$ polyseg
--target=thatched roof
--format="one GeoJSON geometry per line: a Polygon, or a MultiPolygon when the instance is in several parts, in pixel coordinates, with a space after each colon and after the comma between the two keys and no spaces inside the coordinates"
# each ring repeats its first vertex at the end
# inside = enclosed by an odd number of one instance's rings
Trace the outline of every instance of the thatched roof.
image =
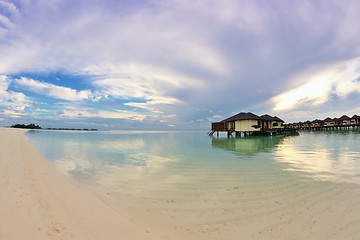
{"type": "Polygon", "coordinates": [[[260,116],[261,120],[272,121],[276,120],[274,118],[274,117],[271,116],[267,114],[260,116]]]}
{"type": "Polygon", "coordinates": [[[230,122],[240,120],[258,120],[262,119],[258,116],[250,112],[247,113],[241,112],[224,120],[222,121],[225,122],[230,122]]]}
{"type": "Polygon", "coordinates": [[[340,117],[339,120],[350,120],[350,117],[346,116],[348,115],[344,115],[340,117]]]}
{"type": "Polygon", "coordinates": [[[319,123],[324,122],[322,120],[316,119],[311,122],[313,123],[319,123]]]}
{"type": "Polygon", "coordinates": [[[226,119],[222,120],[222,122],[230,122],[240,120],[260,120],[271,121],[275,121],[284,122],[283,120],[275,116],[273,117],[267,114],[265,114],[261,116],[259,116],[250,112],[244,113],[246,112],[241,112],[237,114],[226,119]]]}
{"type": "Polygon", "coordinates": [[[260,118],[262,119],[260,120],[271,121],[275,121],[284,122],[284,121],[276,116],[273,117],[267,114],[264,115],[263,114],[260,118]]]}
{"type": "Polygon", "coordinates": [[[285,122],[283,120],[276,116],[273,117],[275,121],[285,122]]]}

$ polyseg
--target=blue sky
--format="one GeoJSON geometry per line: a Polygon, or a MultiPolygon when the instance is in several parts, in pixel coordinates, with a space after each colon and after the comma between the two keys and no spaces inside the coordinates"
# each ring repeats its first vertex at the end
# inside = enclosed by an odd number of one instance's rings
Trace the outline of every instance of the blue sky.
{"type": "Polygon", "coordinates": [[[360,1],[343,1],[231,0],[226,1],[208,0],[197,1],[177,0],[146,1],[84,0],[73,1],[63,0],[0,0],[0,125],[9,125],[15,123],[35,123],[45,127],[81,127],[105,129],[209,129],[210,122],[221,120],[242,111],[249,111],[259,114],[277,115],[287,122],[346,115],[360,114],[360,1]]]}

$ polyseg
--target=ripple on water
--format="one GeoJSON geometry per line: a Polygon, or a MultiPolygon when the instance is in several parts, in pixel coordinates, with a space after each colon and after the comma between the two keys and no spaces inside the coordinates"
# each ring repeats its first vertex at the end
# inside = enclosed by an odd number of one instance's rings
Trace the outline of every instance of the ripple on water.
{"type": "Polygon", "coordinates": [[[337,134],[305,133],[295,137],[281,137],[234,139],[212,139],[198,133],[158,133],[154,135],[130,134],[112,134],[109,138],[104,134],[97,143],[96,133],[91,139],[88,135],[72,135],[71,139],[54,135],[50,145],[38,138],[46,158],[54,162],[58,169],[90,186],[94,191],[99,192],[103,199],[115,209],[141,225],[161,230],[165,236],[179,236],[191,239],[239,239],[239,237],[259,239],[286,239],[289,235],[294,239],[313,239],[340,238],[349,233],[355,235],[355,226],[359,228],[360,204],[359,187],[353,183],[360,183],[360,134],[337,134]],[[57,148],[52,148],[55,141],[57,148]]]}

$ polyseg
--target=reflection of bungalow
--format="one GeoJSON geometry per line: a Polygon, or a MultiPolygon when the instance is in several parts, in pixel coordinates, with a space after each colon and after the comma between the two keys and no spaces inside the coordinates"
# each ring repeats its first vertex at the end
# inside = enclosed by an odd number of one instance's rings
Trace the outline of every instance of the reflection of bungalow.
{"type": "Polygon", "coordinates": [[[349,119],[351,118],[345,115],[344,115],[340,117],[339,120],[339,124],[342,125],[350,125],[351,120],[349,119]]]}
{"type": "Polygon", "coordinates": [[[335,121],[329,117],[328,117],[325,119],[324,119],[323,123],[324,121],[324,126],[334,126],[335,125],[335,121]]]}
{"type": "Polygon", "coordinates": [[[212,132],[210,132],[211,136],[214,132],[227,131],[229,135],[233,132],[240,133],[249,133],[251,134],[257,132],[264,132],[276,129],[279,129],[284,127],[283,125],[284,121],[277,117],[273,117],[269,115],[265,114],[260,117],[250,112],[244,113],[246,112],[241,112],[224,120],[220,122],[216,122],[212,123],[212,132]]]}
{"type": "Polygon", "coordinates": [[[235,138],[212,138],[212,147],[215,148],[224,149],[230,151],[235,152],[242,155],[254,155],[263,152],[271,151],[275,147],[283,141],[283,137],[278,136],[273,138],[245,138],[241,139],[235,138]]]}
{"type": "Polygon", "coordinates": [[[350,120],[350,124],[353,125],[355,125],[360,124],[360,116],[359,116],[355,114],[350,120]]]}

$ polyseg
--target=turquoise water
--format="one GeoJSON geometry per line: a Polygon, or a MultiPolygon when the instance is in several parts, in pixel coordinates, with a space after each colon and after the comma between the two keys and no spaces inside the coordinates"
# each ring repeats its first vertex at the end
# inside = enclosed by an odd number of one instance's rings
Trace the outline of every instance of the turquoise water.
{"type": "Polygon", "coordinates": [[[245,239],[264,239],[261,234],[266,233],[274,239],[289,239],[289,231],[295,239],[349,239],[348,235],[342,236],[341,231],[345,229],[359,229],[360,208],[356,208],[360,194],[360,135],[359,131],[329,132],[302,132],[297,136],[279,136],[235,138],[212,138],[203,132],[80,132],[54,131],[28,131],[27,136],[45,158],[61,173],[86,186],[114,209],[146,229],[160,229],[164,239],[174,239],[173,236],[182,236],[176,239],[203,239],[230,240],[239,238],[233,236],[241,236],[245,239]]]}
{"type": "Polygon", "coordinates": [[[287,136],[235,138],[211,138],[203,132],[135,132],[117,131],[111,132],[80,132],[58,131],[29,131],[27,135],[33,144],[38,148],[45,158],[55,165],[60,172],[80,181],[90,184],[105,184],[102,182],[111,169],[119,170],[123,169],[127,171],[124,175],[124,179],[132,178],[131,174],[137,174],[141,171],[145,179],[165,184],[169,182],[187,182],[193,179],[200,180],[200,175],[215,174],[218,180],[233,175],[252,175],[260,172],[279,176],[285,172],[293,172],[293,177],[306,178],[313,181],[322,180],[360,183],[360,135],[359,131],[333,132],[303,132],[298,136],[287,136]],[[174,175],[183,177],[176,180],[174,175]]]}

